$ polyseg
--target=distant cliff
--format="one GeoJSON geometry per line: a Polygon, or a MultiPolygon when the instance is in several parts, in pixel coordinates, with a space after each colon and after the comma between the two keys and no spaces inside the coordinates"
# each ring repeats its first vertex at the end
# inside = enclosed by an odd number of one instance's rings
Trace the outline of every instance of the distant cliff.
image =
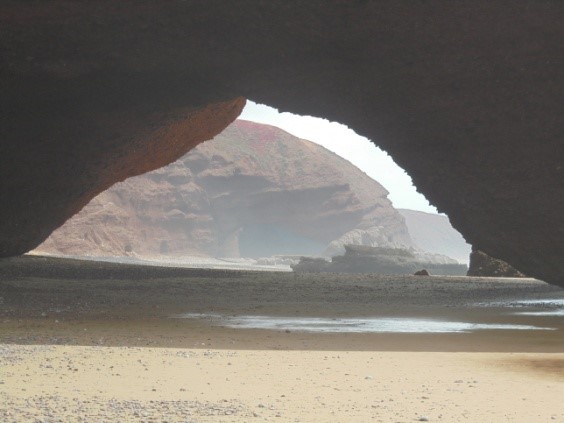
{"type": "Polygon", "coordinates": [[[273,126],[238,120],[211,141],[205,142],[171,165],[117,184],[91,201],[85,208],[53,233],[36,251],[45,253],[74,255],[155,257],[162,256],[258,257],[279,254],[306,254],[339,253],[345,244],[355,243],[393,247],[409,247],[413,245],[403,218],[392,206],[383,187],[347,161],[318,145],[295,137],[273,126]]]}
{"type": "Polygon", "coordinates": [[[466,264],[459,264],[456,260],[443,256],[426,253],[411,249],[390,248],[382,247],[373,247],[361,245],[344,245],[345,254],[333,257],[330,261],[320,258],[302,257],[299,263],[290,265],[295,272],[302,272],[358,273],[399,274],[425,274],[462,276],[466,275],[468,268],[466,264]]]}
{"type": "Polygon", "coordinates": [[[471,245],[467,244],[462,235],[453,228],[447,216],[406,209],[397,209],[405,219],[409,232],[414,243],[419,247],[428,252],[446,255],[457,260],[462,263],[468,263],[471,250],[471,245]]]}

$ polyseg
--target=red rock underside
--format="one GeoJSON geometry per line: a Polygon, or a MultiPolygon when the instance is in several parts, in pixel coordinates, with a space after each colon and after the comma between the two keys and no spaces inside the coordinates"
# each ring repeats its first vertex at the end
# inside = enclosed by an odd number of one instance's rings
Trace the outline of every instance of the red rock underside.
{"type": "Polygon", "coordinates": [[[186,136],[181,148],[173,147],[165,162],[179,156],[188,148],[220,131],[238,114],[241,96],[297,113],[321,116],[347,124],[388,151],[412,177],[417,187],[443,212],[474,247],[513,265],[524,273],[564,286],[564,222],[563,127],[561,108],[564,91],[561,74],[564,4],[559,1],[531,2],[449,2],[287,1],[281,2],[247,1],[72,1],[4,1],[0,6],[0,104],[1,256],[16,255],[35,247],[93,196],[116,181],[161,164],[161,148],[186,136]],[[204,113],[208,128],[182,123],[193,113],[204,113]]]}

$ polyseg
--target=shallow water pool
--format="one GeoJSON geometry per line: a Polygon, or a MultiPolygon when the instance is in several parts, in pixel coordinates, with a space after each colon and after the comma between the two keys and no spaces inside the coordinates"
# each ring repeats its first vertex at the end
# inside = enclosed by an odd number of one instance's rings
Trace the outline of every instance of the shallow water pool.
{"type": "Polygon", "coordinates": [[[558,298],[560,299],[539,299],[523,300],[500,302],[481,303],[476,305],[483,307],[499,307],[506,308],[512,314],[516,315],[539,316],[564,316],[564,299],[558,298]],[[515,311],[517,309],[520,311],[515,311]]]}
{"type": "Polygon", "coordinates": [[[432,319],[397,317],[368,317],[346,318],[298,317],[263,316],[258,315],[228,316],[217,314],[203,314],[188,313],[172,316],[176,318],[206,320],[210,325],[244,329],[262,329],[284,331],[327,333],[466,333],[481,330],[555,330],[555,328],[520,324],[478,323],[432,319]]]}

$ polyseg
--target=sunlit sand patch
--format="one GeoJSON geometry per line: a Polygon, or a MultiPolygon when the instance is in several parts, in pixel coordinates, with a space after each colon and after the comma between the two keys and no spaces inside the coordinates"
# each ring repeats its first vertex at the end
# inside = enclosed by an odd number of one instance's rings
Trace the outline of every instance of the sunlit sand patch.
{"type": "Polygon", "coordinates": [[[301,332],[336,333],[466,333],[479,330],[555,330],[554,328],[529,325],[477,323],[416,318],[363,317],[355,318],[290,317],[266,316],[226,316],[218,314],[204,314],[188,313],[173,316],[174,318],[208,320],[211,325],[235,328],[248,329],[287,330],[301,332]]]}

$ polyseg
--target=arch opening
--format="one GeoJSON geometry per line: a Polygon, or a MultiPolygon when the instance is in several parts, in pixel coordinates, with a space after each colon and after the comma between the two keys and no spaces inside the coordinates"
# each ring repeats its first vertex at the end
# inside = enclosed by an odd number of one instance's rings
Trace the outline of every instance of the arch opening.
{"type": "Polygon", "coordinates": [[[346,245],[381,248],[404,249],[416,252],[421,261],[440,264],[468,263],[469,247],[462,238],[413,186],[409,177],[388,155],[343,125],[318,118],[276,112],[274,108],[249,102],[241,117],[212,140],[200,145],[174,163],[162,168],[117,184],[96,198],[81,212],[52,234],[36,251],[78,256],[120,256],[158,261],[193,262],[204,263],[206,258],[286,267],[299,261],[299,256],[332,257],[346,254],[346,245]],[[375,178],[387,180],[386,187],[375,178]],[[406,208],[397,210],[394,203],[406,208]]]}
{"type": "Polygon", "coordinates": [[[395,162],[392,157],[367,138],[360,135],[345,125],[315,116],[303,116],[288,112],[280,112],[273,107],[248,100],[239,118],[276,126],[300,138],[306,139],[324,147],[348,161],[385,188],[388,192],[388,198],[406,221],[410,235],[416,246],[430,252],[443,254],[453,258],[459,262],[469,264],[471,246],[457,230],[452,227],[447,215],[438,211],[423,194],[418,191],[408,173],[395,162]]]}
{"type": "MultiPolygon", "coordinates": [[[[378,141],[409,173],[420,190],[451,218],[453,223],[476,248],[510,263],[526,274],[561,286],[563,282],[562,172],[561,99],[561,10],[552,2],[508,9],[503,3],[487,2],[447,8],[425,3],[412,7],[361,2],[315,2],[303,8],[286,2],[196,6],[180,1],[165,5],[155,1],[132,12],[121,7],[102,8],[86,2],[71,8],[9,3],[3,16],[4,47],[9,59],[2,64],[2,138],[2,191],[0,257],[13,257],[37,246],[50,232],[110,184],[164,163],[186,151],[187,145],[164,142],[164,138],[189,132],[184,117],[197,110],[191,129],[203,128],[202,122],[221,124],[239,114],[239,102],[218,104],[238,97],[253,98],[295,112],[319,115],[343,122],[360,133],[378,141]]],[[[206,138],[195,136],[194,144],[206,138]]]]}

